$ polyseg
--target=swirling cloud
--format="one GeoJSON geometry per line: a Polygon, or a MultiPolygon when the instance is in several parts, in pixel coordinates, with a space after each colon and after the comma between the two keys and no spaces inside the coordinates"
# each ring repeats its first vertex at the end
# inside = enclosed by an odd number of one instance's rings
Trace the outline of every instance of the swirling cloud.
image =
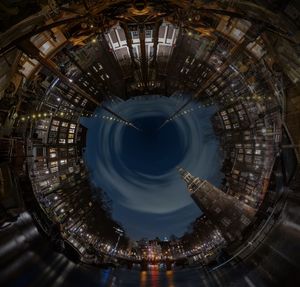
{"type": "MultiPolygon", "coordinates": [[[[175,220],[179,226],[187,226],[199,213],[188,193],[185,184],[180,178],[176,170],[176,165],[183,166],[196,176],[209,180],[218,186],[221,180],[219,145],[212,128],[210,119],[216,108],[204,108],[195,103],[191,103],[186,109],[186,113],[170,122],[158,131],[158,128],[165,119],[187,101],[186,97],[180,96],[167,97],[155,96],[143,96],[124,101],[110,103],[110,108],[135,124],[143,130],[138,131],[122,123],[112,120],[103,119],[103,117],[112,117],[106,110],[98,109],[95,114],[97,117],[82,120],[82,124],[88,127],[87,147],[85,157],[87,165],[91,173],[91,179],[94,184],[104,189],[113,201],[113,216],[125,226],[128,230],[132,229],[132,220],[135,211],[137,216],[159,216],[164,224],[159,224],[152,231],[159,235],[167,227],[173,226],[175,220]],[[187,210],[190,208],[189,216],[182,216],[182,210],[187,210]],[[175,213],[181,209],[180,217],[176,219],[175,213]],[[124,217],[127,209],[127,214],[128,220],[124,217]],[[123,214],[119,210],[123,210],[123,214]]],[[[176,228],[175,234],[179,232],[176,228]]]]}

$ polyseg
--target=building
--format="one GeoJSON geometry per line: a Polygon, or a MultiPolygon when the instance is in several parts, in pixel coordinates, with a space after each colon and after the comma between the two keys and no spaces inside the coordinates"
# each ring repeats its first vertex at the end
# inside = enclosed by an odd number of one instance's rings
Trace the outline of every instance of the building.
{"type": "Polygon", "coordinates": [[[207,181],[191,175],[189,172],[182,168],[177,168],[182,178],[186,183],[192,198],[199,207],[216,226],[221,230],[222,234],[227,241],[242,240],[242,233],[250,224],[255,214],[255,210],[252,208],[239,201],[235,198],[223,192],[207,181]]]}

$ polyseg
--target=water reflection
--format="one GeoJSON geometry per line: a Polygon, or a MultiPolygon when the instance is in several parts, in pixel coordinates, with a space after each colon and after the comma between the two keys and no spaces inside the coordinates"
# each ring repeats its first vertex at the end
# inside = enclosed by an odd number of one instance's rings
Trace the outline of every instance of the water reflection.
{"type": "Polygon", "coordinates": [[[140,287],[146,287],[147,275],[147,271],[141,271],[140,274],[140,287]]]}
{"type": "Polygon", "coordinates": [[[158,282],[160,278],[159,278],[160,276],[159,271],[157,266],[153,266],[155,267],[150,270],[151,278],[151,286],[154,287],[159,287],[158,282]]]}
{"type": "Polygon", "coordinates": [[[172,270],[167,271],[156,266],[151,266],[147,271],[131,270],[119,270],[121,269],[113,270],[106,270],[102,272],[101,286],[106,287],[168,287],[181,287],[192,286],[190,285],[186,285],[187,281],[184,280],[185,274],[183,278],[180,274],[176,279],[177,281],[175,283],[174,274],[177,273],[172,270]]]}
{"type": "Polygon", "coordinates": [[[167,272],[166,270],[166,276],[168,280],[168,287],[175,287],[173,280],[173,272],[172,270],[168,270],[167,272]]]}
{"type": "Polygon", "coordinates": [[[104,286],[108,286],[109,284],[110,279],[111,275],[110,277],[112,270],[110,269],[106,269],[108,270],[104,270],[102,274],[101,283],[104,286]]]}

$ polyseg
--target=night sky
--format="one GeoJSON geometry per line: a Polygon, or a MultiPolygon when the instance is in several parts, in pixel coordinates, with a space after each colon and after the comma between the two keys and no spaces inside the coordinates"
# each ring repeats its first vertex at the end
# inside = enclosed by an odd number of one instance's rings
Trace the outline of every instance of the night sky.
{"type": "Polygon", "coordinates": [[[113,201],[113,218],[122,224],[129,236],[136,240],[145,237],[149,239],[157,237],[162,239],[173,234],[179,236],[185,232],[189,224],[202,213],[200,209],[195,205],[177,171],[176,166],[184,167],[194,175],[208,180],[217,185],[221,182],[222,176],[220,172],[221,160],[219,145],[212,128],[210,118],[217,111],[215,107],[204,108],[193,102],[185,108],[182,115],[167,124],[159,130],[158,129],[165,119],[186,102],[187,98],[178,94],[169,98],[158,96],[143,96],[124,101],[119,100],[105,105],[140,127],[142,132],[114,120],[112,115],[99,108],[95,113],[93,118],[82,118],[81,123],[88,128],[87,143],[85,157],[86,163],[91,174],[91,180],[93,184],[103,189],[113,201]]]}

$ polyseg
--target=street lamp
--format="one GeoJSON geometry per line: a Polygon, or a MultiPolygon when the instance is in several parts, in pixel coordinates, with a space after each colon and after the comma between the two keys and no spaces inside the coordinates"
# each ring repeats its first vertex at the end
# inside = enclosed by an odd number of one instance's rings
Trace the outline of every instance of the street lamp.
{"type": "Polygon", "coordinates": [[[115,254],[120,240],[121,236],[123,236],[124,232],[122,229],[114,227],[115,231],[118,235],[118,238],[115,246],[112,250],[112,254],[115,254]]]}

